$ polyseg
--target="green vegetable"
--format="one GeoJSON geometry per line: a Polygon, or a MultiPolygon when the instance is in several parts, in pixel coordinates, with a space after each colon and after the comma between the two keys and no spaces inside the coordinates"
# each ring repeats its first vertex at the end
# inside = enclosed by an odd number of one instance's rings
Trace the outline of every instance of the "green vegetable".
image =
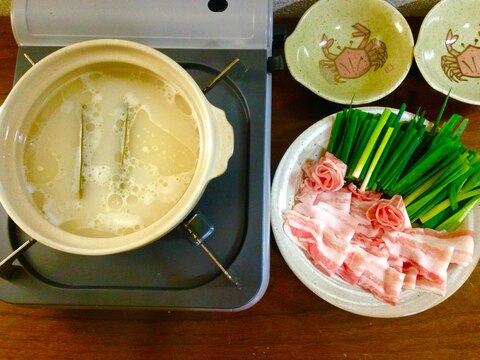
{"type": "Polygon", "coordinates": [[[358,138],[355,144],[355,148],[353,149],[353,153],[351,157],[351,161],[346,164],[350,164],[347,170],[347,178],[353,178],[353,172],[361,157],[364,150],[367,145],[368,140],[371,136],[379,119],[375,116],[370,116],[365,118],[365,121],[362,122],[362,129],[359,131],[358,138]]]}
{"type": "Polygon", "coordinates": [[[376,190],[384,192],[385,196],[402,195],[410,218],[414,225],[443,229],[453,229],[461,223],[480,198],[480,156],[475,150],[467,150],[460,140],[469,120],[455,113],[440,126],[441,120],[448,100],[447,96],[434,123],[427,123],[420,109],[412,120],[402,122],[401,119],[407,106],[403,103],[397,114],[386,108],[382,114],[374,114],[350,107],[337,114],[333,127],[327,150],[343,161],[347,166],[346,179],[355,183],[363,190],[376,190]]]}
{"type": "Polygon", "coordinates": [[[80,130],[79,157],[79,168],[78,191],[78,195],[79,199],[83,199],[83,185],[84,179],[83,175],[84,151],[84,141],[85,121],[85,117],[86,105],[82,105],[81,107],[80,122],[80,130]]]}
{"type": "Polygon", "coordinates": [[[357,125],[359,121],[359,110],[348,111],[347,122],[347,126],[345,131],[346,131],[342,145],[341,151],[341,155],[340,159],[345,163],[347,163],[349,158],[350,153],[357,131],[357,125]]]}
{"type": "Polygon", "coordinates": [[[383,128],[384,127],[391,112],[389,109],[385,109],[376,125],[372,134],[368,141],[364,150],[357,164],[353,173],[353,177],[359,178],[363,169],[366,165],[368,159],[372,153],[374,149],[375,144],[383,128]]]}
{"type": "Polygon", "coordinates": [[[129,118],[129,107],[128,104],[125,111],[125,115],[122,144],[121,157],[121,168],[122,172],[124,170],[124,166],[125,160],[127,156],[130,129],[129,118]]]}
{"type": "MultiPolygon", "coordinates": [[[[451,207],[451,203],[450,199],[445,199],[440,203],[421,216],[420,216],[419,220],[423,223],[425,223],[439,214],[443,211],[451,207]]],[[[473,191],[464,193],[457,196],[457,201],[461,201],[474,197],[480,197],[480,189],[478,189],[473,191]]]]}
{"type": "Polygon", "coordinates": [[[393,127],[389,127],[386,132],[384,137],[383,138],[371,163],[362,184],[361,189],[362,190],[366,190],[366,188],[370,180],[375,169],[379,163],[381,156],[384,152],[385,149],[394,130],[394,128],[393,127]]]}
{"type": "Polygon", "coordinates": [[[398,123],[396,123],[384,149],[382,151],[378,162],[373,169],[371,177],[367,185],[368,188],[376,188],[376,182],[380,172],[387,158],[390,153],[390,150],[396,139],[399,132],[400,127],[398,123]]]}
{"type": "Polygon", "coordinates": [[[333,125],[332,130],[330,137],[329,142],[327,149],[327,151],[333,154],[337,153],[338,144],[341,140],[341,136],[340,132],[341,130],[342,132],[345,127],[342,123],[343,123],[344,118],[346,118],[346,109],[344,109],[343,112],[336,113],[336,117],[333,125]]]}
{"type": "Polygon", "coordinates": [[[436,230],[440,230],[453,231],[457,229],[461,224],[464,220],[468,214],[478,202],[480,199],[480,197],[474,197],[458,211],[438,226],[437,225],[436,230]]]}

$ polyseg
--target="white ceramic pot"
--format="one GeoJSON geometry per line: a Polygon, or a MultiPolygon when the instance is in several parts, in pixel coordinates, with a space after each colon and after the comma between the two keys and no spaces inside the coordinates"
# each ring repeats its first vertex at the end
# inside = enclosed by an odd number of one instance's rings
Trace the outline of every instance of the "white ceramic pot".
{"type": "Polygon", "coordinates": [[[87,41],[68,46],[49,55],[32,67],[16,84],[4,103],[0,115],[0,200],[7,213],[18,226],[31,237],[52,248],[66,252],[85,255],[100,255],[117,253],[135,249],[157,240],[177,226],[191,211],[197,203],[210,180],[222,174],[226,170],[228,161],[233,152],[233,130],[226,118],[224,112],[209,103],[199,87],[187,72],[178,64],[170,58],[158,51],[135,42],[108,39],[87,41]],[[75,235],[52,224],[44,217],[34,202],[28,190],[23,167],[23,157],[25,149],[25,138],[32,124],[34,114],[38,109],[38,101],[69,74],[81,72],[84,68],[102,63],[136,67],[160,76],[182,91],[196,116],[200,144],[198,161],[190,183],[180,200],[163,216],[148,226],[127,235],[104,238],[97,238],[75,235]]]}

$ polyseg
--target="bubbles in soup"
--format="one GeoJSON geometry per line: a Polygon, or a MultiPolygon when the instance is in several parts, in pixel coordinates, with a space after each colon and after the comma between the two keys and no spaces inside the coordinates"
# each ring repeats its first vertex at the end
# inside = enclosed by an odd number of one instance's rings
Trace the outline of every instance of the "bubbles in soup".
{"type": "Polygon", "coordinates": [[[199,136],[194,112],[183,94],[171,84],[147,72],[123,68],[90,71],[70,79],[51,93],[35,118],[27,137],[23,161],[25,176],[32,194],[32,200],[50,222],[71,233],[95,237],[121,236],[142,229],[162,217],[179,201],[191,181],[197,164],[199,151],[199,136]]]}

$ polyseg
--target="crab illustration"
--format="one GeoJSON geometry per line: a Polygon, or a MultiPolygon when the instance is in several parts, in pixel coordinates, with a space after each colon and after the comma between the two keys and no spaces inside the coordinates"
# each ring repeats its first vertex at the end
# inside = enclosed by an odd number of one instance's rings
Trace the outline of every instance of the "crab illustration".
{"type": "Polygon", "coordinates": [[[333,38],[329,39],[323,34],[320,45],[327,60],[320,60],[319,63],[321,73],[328,82],[336,84],[347,82],[344,80],[358,78],[366,74],[373,66],[375,71],[382,67],[385,63],[388,56],[385,43],[375,38],[370,40],[370,30],[361,24],[357,23],[352,26],[356,31],[351,34],[353,38],[363,37],[363,39],[357,48],[349,47],[344,47],[337,56],[329,51],[335,41],[333,38]]]}
{"type": "MultiPolygon", "coordinates": [[[[473,78],[480,78],[480,47],[468,44],[461,52],[454,49],[452,45],[458,40],[459,35],[453,35],[451,28],[446,35],[445,43],[447,50],[450,55],[443,55],[441,58],[441,67],[447,77],[452,81],[456,82],[463,81],[467,81],[466,77],[473,78]]],[[[479,39],[475,39],[475,45],[476,45],[479,39]]]]}

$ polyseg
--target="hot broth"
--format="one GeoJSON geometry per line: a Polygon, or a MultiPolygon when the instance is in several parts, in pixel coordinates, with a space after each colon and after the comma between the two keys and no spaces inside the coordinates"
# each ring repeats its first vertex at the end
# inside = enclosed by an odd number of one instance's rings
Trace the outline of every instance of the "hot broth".
{"type": "Polygon", "coordinates": [[[199,157],[199,135],[194,111],[181,91],[157,76],[138,69],[117,67],[89,71],[73,77],[54,90],[41,107],[28,133],[23,157],[25,176],[33,199],[38,208],[50,222],[71,233],[87,236],[98,237],[120,236],[146,227],[166,214],[181,198],[192,179],[199,157]]]}

